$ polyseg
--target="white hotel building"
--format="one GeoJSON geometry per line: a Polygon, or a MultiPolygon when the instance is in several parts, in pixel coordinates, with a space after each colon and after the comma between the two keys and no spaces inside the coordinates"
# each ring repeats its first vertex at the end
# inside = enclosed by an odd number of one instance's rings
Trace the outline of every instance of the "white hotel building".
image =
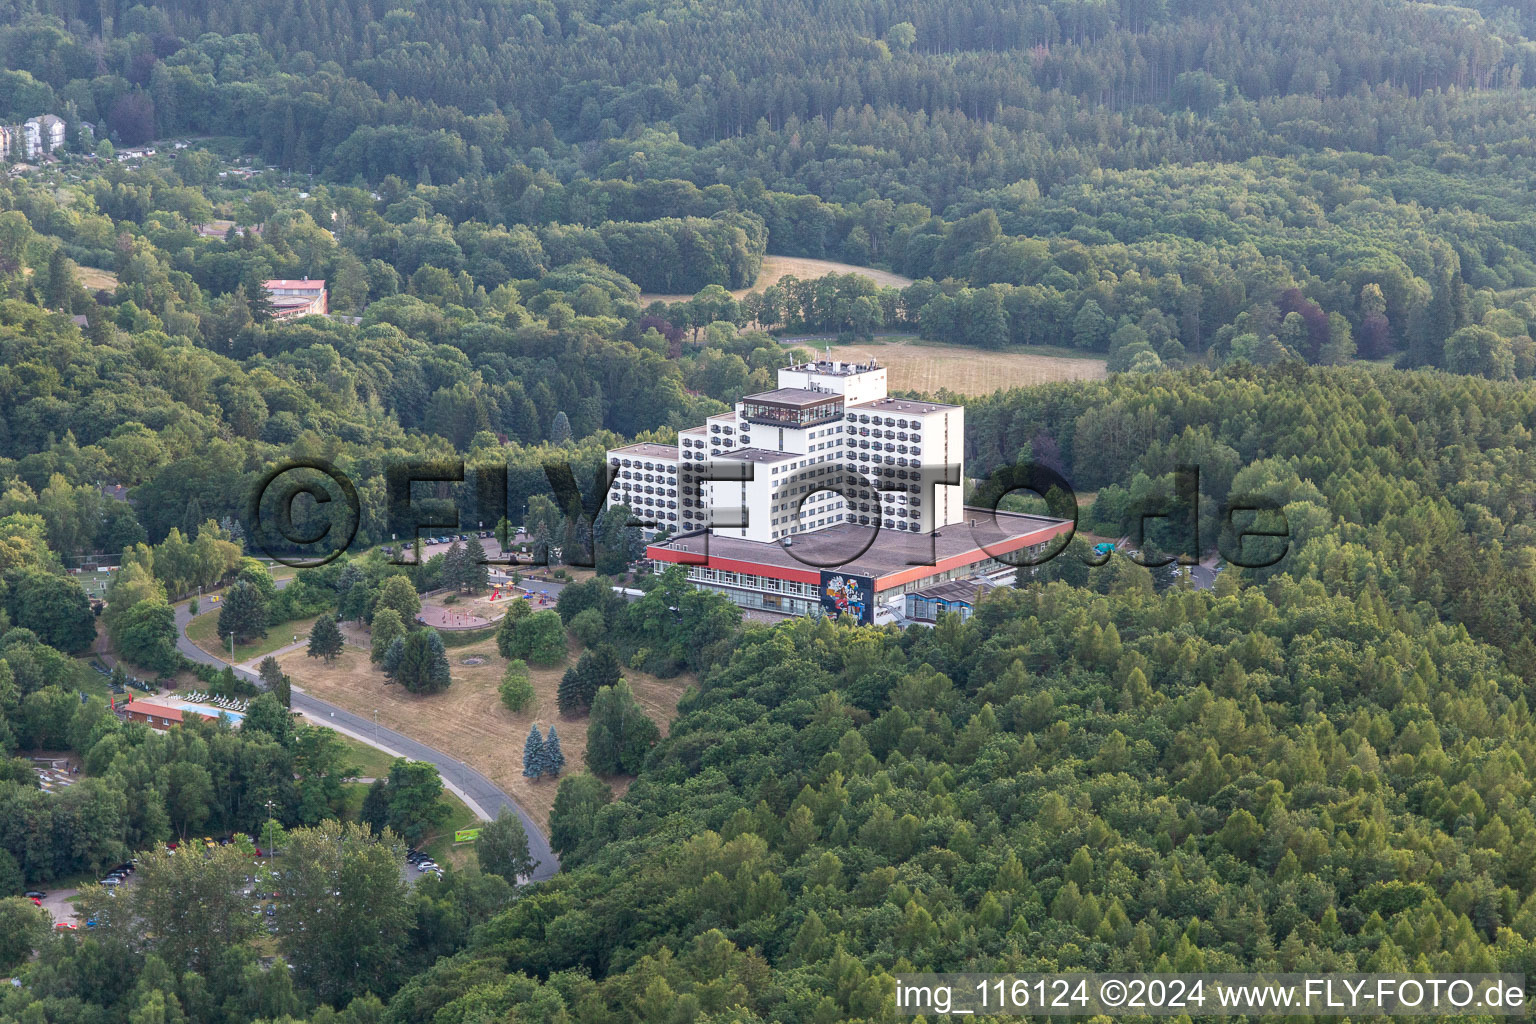
{"type": "Polygon", "coordinates": [[[609,450],[610,502],[627,504],[655,535],[669,534],[646,550],[657,572],[671,562],[688,564],[695,585],[721,591],[745,607],[790,614],[815,614],[836,609],[872,622],[876,601],[886,603],[942,582],[1008,569],[996,556],[1027,547],[1039,548],[1071,524],[1056,520],[964,507],[964,406],[888,398],[886,370],[877,364],[840,362],[829,358],[779,369],[777,389],[743,398],[730,413],[710,417],[704,425],[680,431],[677,446],[645,443],[609,450]]]}

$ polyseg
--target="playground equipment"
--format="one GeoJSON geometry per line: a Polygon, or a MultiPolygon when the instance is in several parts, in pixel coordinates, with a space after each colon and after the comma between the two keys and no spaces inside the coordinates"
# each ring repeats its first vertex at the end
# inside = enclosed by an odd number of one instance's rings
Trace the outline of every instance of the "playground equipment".
{"type": "Polygon", "coordinates": [[[500,598],[502,584],[494,584],[489,598],[489,602],[495,602],[500,598]]]}

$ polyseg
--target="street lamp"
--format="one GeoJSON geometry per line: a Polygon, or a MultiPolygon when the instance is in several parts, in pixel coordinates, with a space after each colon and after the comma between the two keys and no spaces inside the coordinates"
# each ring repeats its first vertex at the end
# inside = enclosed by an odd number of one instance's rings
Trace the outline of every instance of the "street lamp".
{"type": "Polygon", "coordinates": [[[269,869],[272,865],[272,858],[275,852],[272,843],[272,810],[274,806],[274,800],[268,799],[265,805],[269,813],[267,824],[268,856],[269,862],[269,869]]]}

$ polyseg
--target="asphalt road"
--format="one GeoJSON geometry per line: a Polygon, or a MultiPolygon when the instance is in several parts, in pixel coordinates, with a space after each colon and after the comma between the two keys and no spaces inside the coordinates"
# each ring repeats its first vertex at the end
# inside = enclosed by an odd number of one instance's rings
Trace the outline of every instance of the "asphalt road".
{"type": "MultiPolygon", "coordinates": [[[[507,794],[486,777],[453,757],[400,733],[302,691],[301,687],[293,686],[292,709],[324,723],[358,740],[396,755],[435,764],[446,786],[466,801],[475,812],[486,820],[494,819],[504,808],[515,813],[523,823],[535,865],[529,881],[551,878],[559,870],[559,862],[540,826],[507,794]]],[[[186,637],[186,629],[191,620],[187,602],[175,606],[178,650],[193,662],[222,668],[229,663],[204,651],[186,637]]],[[[259,676],[245,667],[235,666],[236,675],[259,684],[259,676]]],[[[281,588],[288,581],[280,580],[276,584],[281,588]]]]}

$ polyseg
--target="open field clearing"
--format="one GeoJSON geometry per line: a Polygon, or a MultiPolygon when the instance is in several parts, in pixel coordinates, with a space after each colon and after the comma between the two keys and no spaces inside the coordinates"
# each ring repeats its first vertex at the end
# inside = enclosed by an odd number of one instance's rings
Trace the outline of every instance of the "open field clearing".
{"type": "Polygon", "coordinates": [[[81,286],[91,291],[115,291],[119,281],[114,273],[99,268],[84,266],[78,266],[77,271],[77,278],[81,286]]]}
{"type": "MultiPolygon", "coordinates": [[[[448,651],[454,684],[443,694],[416,696],[390,683],[370,661],[367,652],[349,645],[329,667],[298,649],[278,659],[295,684],[315,696],[371,719],[376,709],[379,723],[463,760],[505,790],[539,822],[547,824],[559,780],[529,780],[522,775],[522,746],[534,722],[543,733],[553,723],[558,731],[568,773],[583,770],[587,717],[567,718],[558,713],[555,696],[560,678],[579,655],[580,648],[573,643],[566,662],[553,668],[529,667],[536,696],[529,709],[513,715],[500,702],[498,688],[506,664],[492,639],[448,651]]],[[[678,699],[692,677],[663,680],[628,669],[625,674],[637,698],[665,735],[678,699]]]]}
{"type": "MultiPolygon", "coordinates": [[[[858,274],[870,279],[880,286],[902,288],[912,283],[912,279],[886,271],[827,260],[797,257],[766,255],[758,278],[753,287],[734,290],[731,294],[739,299],[752,290],[760,291],[776,283],[786,276],[793,276],[801,280],[813,279],[832,274],[858,274]]],[[[694,296],[686,294],[643,293],[639,298],[642,305],[655,301],[673,302],[686,301],[694,296]]]]}
{"type": "MultiPolygon", "coordinates": [[[[872,358],[889,369],[888,382],[891,391],[911,390],[933,395],[943,389],[964,396],[986,395],[998,390],[1068,380],[1102,380],[1107,376],[1104,359],[1071,355],[1067,349],[1000,351],[953,345],[918,343],[912,340],[894,339],[881,341],[832,346],[833,358],[861,362],[872,358]]],[[[813,342],[798,342],[804,347],[816,347],[813,342]]]]}

